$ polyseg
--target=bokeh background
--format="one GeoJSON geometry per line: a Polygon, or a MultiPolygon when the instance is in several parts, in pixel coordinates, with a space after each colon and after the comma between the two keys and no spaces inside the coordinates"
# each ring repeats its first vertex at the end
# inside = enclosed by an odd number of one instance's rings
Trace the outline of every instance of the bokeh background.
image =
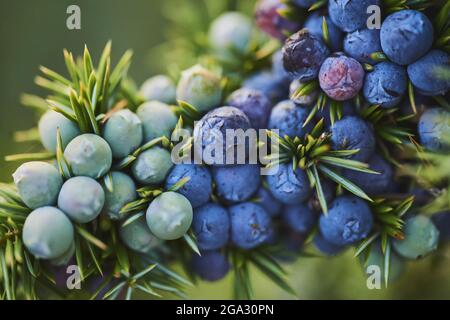
{"type": "MultiPolygon", "coordinates": [[[[183,61],[176,61],[177,57],[164,43],[169,39],[177,39],[179,46],[187,45],[196,37],[184,23],[195,29],[207,29],[207,19],[217,14],[217,9],[209,10],[208,2],[222,1],[231,9],[240,8],[251,14],[254,0],[94,0],[77,1],[73,0],[0,0],[0,181],[10,183],[12,171],[18,164],[4,162],[4,155],[36,151],[40,147],[28,143],[18,144],[13,141],[13,133],[18,130],[25,130],[34,126],[37,119],[33,111],[20,106],[20,93],[41,93],[33,82],[40,64],[60,72],[64,71],[62,49],[66,48],[79,55],[86,43],[93,57],[98,57],[105,43],[111,39],[113,43],[113,57],[117,58],[128,48],[134,49],[134,57],[130,74],[139,85],[150,76],[167,70],[172,65],[185,64],[193,57],[183,57],[183,61]],[[66,8],[72,4],[80,5],[82,29],[71,31],[66,28],[66,8]]],[[[450,299],[450,251],[444,247],[439,254],[410,265],[405,275],[388,289],[370,290],[366,288],[366,278],[358,262],[354,258],[351,250],[340,256],[332,259],[300,258],[297,262],[286,265],[291,283],[301,299],[450,299]]],[[[187,292],[191,299],[231,299],[232,280],[229,276],[218,283],[203,283],[187,292]]],[[[257,299],[292,299],[256,272],[252,273],[257,299]]]]}

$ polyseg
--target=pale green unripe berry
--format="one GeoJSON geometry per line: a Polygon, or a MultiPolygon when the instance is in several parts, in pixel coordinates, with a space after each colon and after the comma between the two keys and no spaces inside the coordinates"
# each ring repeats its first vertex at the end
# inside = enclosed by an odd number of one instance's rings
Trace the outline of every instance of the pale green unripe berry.
{"type": "Polygon", "coordinates": [[[108,143],[111,148],[113,157],[116,158],[123,158],[127,156],[137,149],[141,144],[143,140],[143,134],[142,123],[138,116],[128,109],[123,109],[113,114],[106,123],[103,129],[103,137],[108,143]]]}
{"type": "Polygon", "coordinates": [[[174,104],[176,99],[176,86],[172,79],[167,76],[163,75],[157,75],[146,80],[142,85],[140,89],[140,94],[148,101],[153,100],[168,104],[174,104]]]}
{"type": "Polygon", "coordinates": [[[232,52],[234,51],[243,54],[248,50],[253,30],[252,22],[250,18],[238,12],[228,12],[221,15],[212,22],[209,31],[208,37],[210,45],[214,49],[220,54],[224,52],[232,52]]]}
{"type": "Polygon", "coordinates": [[[50,164],[45,162],[32,161],[23,164],[13,173],[14,182],[23,201],[29,208],[34,209],[45,206],[55,205],[57,200],[58,194],[63,183],[63,180],[58,170],[50,164]]]}
{"type": "Polygon", "coordinates": [[[220,105],[222,92],[221,89],[220,78],[210,71],[199,65],[197,65],[183,71],[177,87],[177,100],[185,101],[195,107],[201,113],[206,112],[220,105]]]}
{"type": "Polygon", "coordinates": [[[62,148],[64,149],[70,141],[81,133],[77,125],[73,122],[61,114],[52,110],[45,113],[39,120],[38,129],[41,141],[46,150],[50,151],[55,153],[57,148],[57,130],[59,127],[61,136],[62,144],[62,148]]]}
{"type": "Polygon", "coordinates": [[[64,266],[68,264],[74,255],[75,253],[75,243],[73,242],[68,251],[67,251],[62,255],[61,256],[50,260],[51,265],[56,266],[64,266]]]}
{"type": "Polygon", "coordinates": [[[173,165],[170,152],[162,148],[158,147],[154,147],[141,153],[138,157],[133,163],[131,168],[134,176],[136,180],[143,184],[150,184],[154,185],[163,182],[173,165]]]}
{"type": "Polygon", "coordinates": [[[74,175],[79,176],[87,176],[96,179],[100,178],[110,170],[112,162],[112,152],[107,142],[100,136],[93,134],[83,134],[72,140],[67,146],[64,152],[64,156],[71,168],[74,175]]]}
{"type": "Polygon", "coordinates": [[[46,207],[38,208],[29,214],[24,223],[22,236],[24,245],[36,258],[49,259],[54,259],[60,257],[68,251],[74,240],[74,233],[73,226],[69,219],[62,211],[57,208],[48,206],[46,207]]]}
{"type": "Polygon", "coordinates": [[[145,214],[143,216],[124,226],[122,225],[120,228],[120,236],[125,245],[131,249],[138,252],[144,253],[148,252],[162,243],[161,241],[152,234],[147,224],[145,218],[145,214]]]}
{"type": "Polygon", "coordinates": [[[59,194],[58,201],[58,207],[72,220],[79,223],[87,223],[97,218],[103,207],[105,200],[105,195],[102,186],[93,178],[79,176],[81,177],[74,177],[66,181],[63,185],[59,194]]]}
{"type": "Polygon", "coordinates": [[[161,240],[174,240],[183,237],[190,227],[193,219],[193,210],[191,205],[187,198],[178,193],[172,192],[163,193],[152,201],[146,213],[146,221],[152,233],[161,240]]]}
{"type": "Polygon", "coordinates": [[[431,219],[423,215],[417,215],[406,220],[403,229],[405,237],[403,240],[394,240],[393,245],[397,253],[406,258],[411,259],[418,259],[423,257],[435,250],[437,248],[439,237],[439,231],[431,220],[431,219]]]}
{"type": "Polygon", "coordinates": [[[157,101],[151,101],[143,104],[139,106],[136,112],[141,121],[143,126],[144,137],[145,143],[153,139],[163,136],[170,138],[171,134],[177,123],[177,118],[175,114],[168,105],[157,101]]]}
{"type": "Polygon", "coordinates": [[[116,172],[111,172],[113,189],[111,193],[105,186],[104,188],[105,196],[105,200],[104,211],[110,219],[116,220],[120,219],[120,209],[125,205],[137,199],[136,185],[131,177],[126,174],[121,172],[116,172]]]}

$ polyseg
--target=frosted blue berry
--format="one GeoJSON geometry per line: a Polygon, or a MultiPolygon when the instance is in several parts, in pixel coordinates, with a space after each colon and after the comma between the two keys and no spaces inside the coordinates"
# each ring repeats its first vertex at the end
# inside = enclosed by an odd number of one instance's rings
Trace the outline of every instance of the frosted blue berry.
{"type": "Polygon", "coordinates": [[[414,86],[420,93],[427,96],[444,95],[450,90],[450,80],[444,74],[450,70],[450,55],[444,51],[438,50],[432,50],[415,62],[409,65],[407,69],[410,80],[414,86]]]}
{"type": "Polygon", "coordinates": [[[342,31],[334,24],[328,16],[325,16],[321,13],[316,11],[309,15],[305,22],[303,27],[307,29],[313,35],[321,39],[324,37],[323,30],[322,25],[323,27],[323,18],[327,19],[326,20],[328,31],[331,49],[333,51],[340,51],[342,47],[342,43],[344,35],[342,31]]]}
{"type": "Polygon", "coordinates": [[[363,93],[367,101],[373,105],[377,104],[384,108],[390,108],[395,106],[400,103],[407,89],[407,77],[406,70],[400,66],[390,62],[382,62],[375,65],[374,70],[368,73],[365,80],[363,93]]]}
{"type": "Polygon", "coordinates": [[[318,76],[320,68],[322,64],[330,53],[329,50],[321,38],[313,35],[307,29],[303,29],[288,38],[283,47],[283,61],[285,70],[290,73],[292,77],[303,82],[313,80],[318,76]]]}
{"type": "Polygon", "coordinates": [[[237,12],[227,12],[222,14],[211,23],[208,36],[210,46],[220,54],[225,52],[232,53],[236,52],[241,54],[245,54],[249,48],[251,38],[253,30],[252,21],[244,14],[237,12]]]}
{"type": "Polygon", "coordinates": [[[258,197],[258,201],[257,203],[262,206],[271,217],[273,217],[278,216],[281,212],[282,207],[282,203],[277,200],[271,193],[269,190],[262,186],[261,186],[258,191],[256,195],[258,197]]]}
{"type": "Polygon", "coordinates": [[[323,254],[329,256],[333,256],[337,255],[342,252],[345,248],[345,246],[343,246],[337,245],[325,239],[319,232],[314,236],[313,243],[316,248],[323,254]]]}
{"type": "Polygon", "coordinates": [[[96,179],[100,178],[110,170],[112,162],[112,152],[110,147],[106,141],[98,135],[92,134],[83,134],[73,139],[67,146],[64,152],[64,156],[71,168],[74,175],[79,176],[87,176],[96,179]]]}
{"type": "Polygon", "coordinates": [[[166,189],[170,189],[171,187],[182,179],[189,178],[189,179],[177,192],[185,196],[194,208],[204,205],[209,201],[212,191],[212,178],[209,170],[207,167],[193,164],[178,164],[180,165],[175,165],[169,174],[166,180],[166,189]]]}
{"type": "Polygon", "coordinates": [[[354,183],[358,186],[369,195],[377,195],[389,192],[390,189],[394,183],[393,178],[394,178],[394,174],[392,166],[385,160],[381,156],[374,154],[368,162],[370,169],[375,171],[380,174],[375,174],[365,173],[353,170],[343,170],[343,176],[354,183]]]}
{"type": "Polygon", "coordinates": [[[369,56],[373,53],[382,51],[380,40],[380,30],[376,29],[362,29],[346,34],[344,41],[344,50],[346,54],[355,59],[361,63],[367,63],[372,64],[376,62],[369,56]]]}
{"type": "Polygon", "coordinates": [[[227,210],[223,207],[214,203],[209,203],[201,207],[195,209],[194,213],[192,226],[197,240],[197,244],[200,250],[214,250],[225,246],[229,240],[230,226],[230,218],[227,210]]]}
{"type": "Polygon", "coordinates": [[[163,182],[173,165],[170,152],[160,147],[154,147],[141,153],[133,163],[131,168],[134,178],[139,182],[143,184],[150,184],[154,185],[163,182]]]}
{"type": "Polygon", "coordinates": [[[293,231],[299,233],[306,233],[310,231],[314,225],[317,219],[316,215],[307,205],[301,204],[293,205],[287,206],[283,209],[282,214],[282,218],[285,225],[293,231]]]}
{"type": "Polygon", "coordinates": [[[284,137],[286,135],[292,138],[297,137],[301,138],[312,129],[312,123],[310,123],[304,127],[303,126],[310,112],[308,108],[296,105],[292,100],[286,100],[279,103],[273,108],[269,118],[268,129],[278,129],[280,137],[284,137]]]}
{"type": "Polygon", "coordinates": [[[141,144],[143,139],[143,130],[141,121],[138,116],[128,109],[123,109],[113,114],[107,121],[103,129],[103,137],[108,143],[111,148],[113,157],[116,158],[123,158],[135,151],[141,144]]]}
{"type": "Polygon", "coordinates": [[[234,139],[234,141],[228,143],[229,148],[227,148],[227,135],[229,139],[228,129],[234,131],[241,128],[244,132],[251,127],[250,121],[243,111],[234,107],[225,106],[213,110],[203,116],[201,120],[197,122],[194,128],[194,151],[202,158],[204,162],[210,165],[215,164],[222,165],[228,163],[238,163],[238,159],[239,149],[243,148],[246,152],[242,160],[245,161],[248,156],[249,143],[248,139],[234,139]],[[221,152],[216,154],[216,151],[221,152]]]}
{"type": "Polygon", "coordinates": [[[265,129],[267,125],[268,118],[272,107],[271,102],[263,92],[257,90],[245,88],[241,88],[233,92],[227,100],[228,105],[239,109],[244,112],[249,119],[251,124],[254,129],[265,129]]]}
{"type": "Polygon", "coordinates": [[[112,178],[112,184],[113,188],[111,192],[109,189],[104,186],[105,200],[104,210],[110,219],[116,220],[120,219],[120,211],[123,206],[137,199],[136,185],[131,177],[124,173],[120,172],[113,171],[111,172],[112,178]]]}
{"type": "Polygon", "coordinates": [[[319,226],[321,233],[326,240],[332,243],[340,246],[353,244],[365,238],[372,229],[373,223],[373,217],[370,209],[367,203],[363,200],[354,196],[342,196],[337,198],[332,202],[327,215],[321,215],[319,222],[319,226]]]}
{"type": "Polygon", "coordinates": [[[147,211],[146,216],[147,224],[154,235],[160,239],[165,240],[174,240],[183,237],[190,227],[193,219],[193,210],[191,205],[187,198],[178,193],[172,192],[163,193],[152,201],[147,211]]]}
{"type": "Polygon", "coordinates": [[[440,152],[450,150],[450,113],[444,109],[440,108],[434,108],[427,110],[421,117],[418,126],[418,131],[421,143],[427,150],[440,152]]]}
{"type": "Polygon", "coordinates": [[[53,205],[56,204],[59,191],[63,183],[63,180],[58,170],[50,164],[43,162],[33,161],[22,164],[13,174],[14,182],[22,200],[29,208],[34,209],[45,206],[53,205]]]}
{"type": "Polygon", "coordinates": [[[334,150],[359,150],[359,152],[351,156],[350,159],[364,162],[369,160],[373,154],[375,149],[375,138],[373,132],[373,130],[369,124],[360,118],[355,116],[347,116],[338,121],[337,120],[331,128],[331,139],[334,150]]]}
{"type": "Polygon", "coordinates": [[[176,86],[172,79],[165,75],[156,75],[146,80],[142,85],[140,89],[140,94],[144,97],[146,101],[150,101],[155,100],[167,104],[174,104],[176,101],[176,86]]]}
{"type": "Polygon", "coordinates": [[[355,1],[349,0],[329,0],[328,3],[328,12],[333,23],[339,28],[343,31],[348,32],[352,32],[358,29],[361,29],[365,27],[370,16],[367,10],[369,6],[375,5],[380,6],[380,0],[359,0],[355,1]]]}
{"type": "Polygon", "coordinates": [[[216,281],[221,279],[225,277],[229,270],[230,266],[226,256],[219,251],[204,251],[201,256],[194,255],[192,261],[192,267],[195,273],[202,279],[206,281],[216,281]]]}
{"type": "Polygon", "coordinates": [[[58,197],[58,207],[72,220],[78,223],[86,223],[94,220],[100,213],[103,207],[105,200],[105,195],[101,185],[94,179],[87,177],[73,177],[65,182],[62,187],[58,197]]]}
{"type": "Polygon", "coordinates": [[[73,122],[61,114],[52,110],[48,111],[40,118],[38,126],[39,133],[40,139],[45,149],[51,152],[56,152],[57,146],[57,130],[59,127],[61,136],[63,150],[71,140],[77,136],[81,134],[79,129],[77,125],[73,122]]]}
{"type": "Polygon", "coordinates": [[[197,65],[183,71],[177,87],[176,95],[177,99],[188,103],[192,105],[200,112],[206,112],[220,105],[222,96],[220,78],[215,74],[199,65],[197,65]]]}
{"type": "Polygon", "coordinates": [[[363,86],[365,73],[360,63],[356,60],[339,53],[337,53],[327,58],[323,63],[320,69],[319,76],[320,88],[332,99],[338,101],[344,101],[349,100],[355,97],[363,86]]]}
{"type": "Polygon", "coordinates": [[[239,202],[247,200],[257,191],[260,185],[260,167],[256,165],[247,164],[249,165],[239,165],[227,166],[213,167],[212,171],[213,177],[216,187],[217,194],[224,200],[232,202],[239,202]]]}
{"type": "Polygon", "coordinates": [[[60,257],[68,251],[73,243],[74,239],[74,232],[72,223],[62,211],[54,207],[47,206],[36,209],[29,214],[26,219],[23,228],[23,242],[25,246],[36,258],[47,259],[52,259],[60,257]]]}
{"type": "Polygon", "coordinates": [[[169,106],[161,102],[155,101],[151,101],[145,103],[138,107],[136,113],[142,123],[144,136],[144,141],[147,142],[159,137],[164,136],[170,138],[172,132],[175,127],[177,122],[177,118],[174,112],[170,108],[169,106]]]}
{"type": "Polygon", "coordinates": [[[403,240],[394,240],[393,245],[396,252],[404,258],[413,259],[418,259],[427,255],[436,249],[439,241],[439,231],[428,216],[418,215],[409,218],[405,221],[405,225],[403,226],[404,238],[403,240]]]}
{"type": "Polygon", "coordinates": [[[119,233],[121,239],[127,247],[137,252],[143,253],[147,253],[161,244],[161,241],[152,234],[147,224],[145,219],[145,215],[144,215],[125,225],[123,223],[120,227],[119,233]]]}
{"type": "Polygon", "coordinates": [[[258,90],[262,92],[269,98],[272,103],[276,103],[284,99],[288,99],[289,89],[289,85],[290,81],[288,77],[282,76],[270,71],[261,71],[253,74],[244,81],[243,87],[251,89],[258,90]]]}
{"type": "Polygon", "coordinates": [[[276,199],[285,204],[299,204],[307,200],[310,194],[310,186],[309,181],[305,173],[302,169],[298,168],[294,171],[291,163],[287,164],[280,164],[278,169],[274,167],[273,169],[267,177],[267,183],[270,191],[276,199]]]}
{"type": "Polygon", "coordinates": [[[429,51],[433,42],[433,26],[427,16],[420,12],[415,10],[401,10],[389,15],[383,22],[380,33],[380,38],[383,51],[392,62],[402,65],[408,65],[416,61],[429,51]]]}
{"type": "Polygon", "coordinates": [[[264,243],[270,235],[272,231],[271,219],[268,213],[259,205],[254,203],[247,202],[234,205],[229,208],[231,223],[231,238],[233,243],[238,247],[244,249],[252,249],[264,243]]]}

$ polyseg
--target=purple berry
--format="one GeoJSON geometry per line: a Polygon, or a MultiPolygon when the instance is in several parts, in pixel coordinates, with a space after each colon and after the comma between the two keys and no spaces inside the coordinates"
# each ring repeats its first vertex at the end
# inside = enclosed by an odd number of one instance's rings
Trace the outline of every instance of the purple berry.
{"type": "Polygon", "coordinates": [[[283,54],[283,61],[285,70],[291,74],[295,78],[303,82],[313,80],[318,76],[321,65],[329,54],[329,50],[323,41],[319,37],[312,35],[307,29],[303,29],[288,38],[285,43],[282,50],[283,54]]]}
{"type": "Polygon", "coordinates": [[[260,0],[256,5],[255,11],[255,15],[256,23],[260,29],[269,35],[275,38],[282,40],[286,39],[286,33],[291,33],[296,31],[300,28],[300,24],[294,21],[289,20],[285,18],[280,15],[279,11],[288,7],[283,3],[279,0],[260,0]]]}
{"type": "Polygon", "coordinates": [[[320,86],[329,97],[337,101],[343,101],[351,99],[355,97],[363,86],[364,77],[365,73],[360,63],[354,59],[341,54],[336,54],[326,59],[321,66],[319,76],[320,86]]]}

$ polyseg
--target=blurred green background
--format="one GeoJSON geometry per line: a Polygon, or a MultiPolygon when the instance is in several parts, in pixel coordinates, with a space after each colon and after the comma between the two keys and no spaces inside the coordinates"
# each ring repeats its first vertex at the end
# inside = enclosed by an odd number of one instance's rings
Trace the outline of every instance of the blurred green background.
{"type": "MultiPolygon", "coordinates": [[[[173,29],[173,19],[184,20],[183,10],[174,10],[167,16],[167,4],[176,0],[94,0],[75,1],[71,0],[22,0],[8,1],[2,0],[0,4],[0,37],[1,41],[0,60],[0,86],[1,90],[0,101],[0,181],[11,181],[11,174],[17,164],[3,161],[5,155],[33,151],[39,148],[33,145],[13,143],[13,131],[29,129],[35,125],[36,118],[32,111],[20,106],[19,99],[21,92],[40,93],[33,82],[39,65],[44,65],[62,73],[64,69],[62,49],[66,48],[79,55],[86,43],[93,57],[97,57],[108,39],[113,40],[113,57],[118,58],[128,47],[134,50],[134,58],[130,73],[138,85],[149,76],[167,70],[160,55],[165,54],[164,50],[154,50],[154,48],[164,42],[173,29]],[[78,4],[81,9],[82,30],[69,31],[66,27],[66,9],[71,4],[78,4]]],[[[432,299],[450,299],[450,268],[448,261],[450,251],[446,248],[433,257],[410,265],[404,277],[387,290],[367,290],[366,279],[359,265],[350,252],[333,259],[301,258],[298,262],[286,266],[290,275],[290,281],[301,299],[371,299],[375,298],[396,299],[432,299]]],[[[232,280],[230,276],[217,283],[209,284],[203,283],[188,292],[189,297],[196,299],[231,298],[232,280]]],[[[254,272],[255,296],[260,299],[283,299],[292,298],[254,272]]],[[[201,0],[182,0],[194,7],[201,4],[201,0]]],[[[253,0],[239,0],[251,8],[253,0]]],[[[187,29],[186,37],[192,37],[187,29]]]]}

